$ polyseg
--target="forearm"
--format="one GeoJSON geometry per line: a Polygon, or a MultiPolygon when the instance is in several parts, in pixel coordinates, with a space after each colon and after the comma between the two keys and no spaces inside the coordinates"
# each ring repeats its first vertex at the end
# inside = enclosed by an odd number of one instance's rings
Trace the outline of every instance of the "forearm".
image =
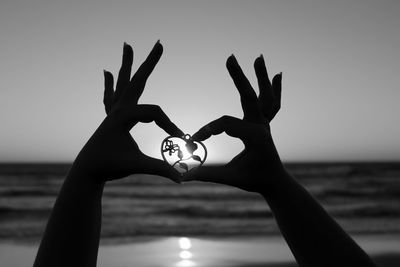
{"type": "Polygon", "coordinates": [[[333,219],[303,187],[291,176],[286,171],[282,171],[271,185],[263,190],[262,194],[268,203],[276,219],[278,225],[282,233],[300,266],[375,266],[369,257],[333,219]]]}
{"type": "Polygon", "coordinates": [[[60,191],[50,217],[35,260],[34,267],[51,266],[96,266],[97,255],[100,235],[101,223],[101,200],[104,184],[86,174],[86,175],[74,164],[69,173],[60,191]]]}

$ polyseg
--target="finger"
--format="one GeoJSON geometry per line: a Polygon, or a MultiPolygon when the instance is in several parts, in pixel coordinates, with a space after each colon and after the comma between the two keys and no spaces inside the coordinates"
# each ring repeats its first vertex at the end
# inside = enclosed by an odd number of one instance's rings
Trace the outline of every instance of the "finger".
{"type": "Polygon", "coordinates": [[[132,113],[130,120],[142,122],[147,123],[154,121],[157,125],[170,135],[180,137],[184,135],[184,134],[169,118],[158,105],[137,105],[134,109],[131,113],[132,113]]]}
{"type": "Polygon", "coordinates": [[[230,179],[229,170],[224,166],[217,165],[215,166],[201,166],[197,168],[193,169],[186,173],[181,177],[182,181],[192,181],[196,180],[197,181],[210,182],[222,184],[227,185],[233,185],[231,180],[230,182],[230,179]]]}
{"type": "Polygon", "coordinates": [[[116,100],[119,99],[120,96],[124,90],[128,86],[130,81],[131,71],[133,60],[133,52],[132,48],[129,44],[125,43],[124,42],[123,51],[122,62],[121,67],[119,71],[118,78],[116,86],[116,92],[115,96],[116,100]]]}
{"type": "Polygon", "coordinates": [[[269,123],[275,115],[274,104],[276,98],[271,84],[268,75],[264,59],[262,55],[258,58],[257,58],[254,64],[255,71],[257,76],[260,94],[259,95],[259,105],[261,106],[261,110],[266,120],[266,123],[269,123]]]}
{"type": "Polygon", "coordinates": [[[239,92],[241,100],[242,107],[244,114],[244,120],[249,121],[255,122],[260,120],[261,116],[258,105],[257,98],[256,94],[246,76],[245,76],[234,55],[232,55],[227,59],[226,66],[229,73],[233,80],[236,87],[239,92]]]}
{"type": "MultiPolygon", "coordinates": [[[[172,167],[166,162],[165,161],[150,157],[146,155],[144,155],[144,157],[140,164],[137,167],[135,171],[138,173],[149,174],[157,175],[161,176],[166,177],[177,183],[181,183],[181,175],[177,170],[172,167]]],[[[137,162],[134,163],[137,164],[137,162]]]]}
{"type": "Polygon", "coordinates": [[[274,96],[272,100],[270,99],[266,99],[266,95],[260,95],[261,108],[264,115],[268,124],[273,119],[279,110],[281,105],[281,75],[279,74],[274,76],[272,83],[272,87],[271,91],[273,91],[274,96]]]}
{"type": "Polygon", "coordinates": [[[193,140],[199,141],[203,141],[209,138],[213,135],[218,135],[224,132],[230,136],[238,138],[242,140],[242,141],[246,141],[249,137],[249,133],[252,133],[248,126],[248,123],[237,118],[225,115],[218,119],[211,122],[203,127],[199,130],[192,136],[193,140]]]}
{"type": "Polygon", "coordinates": [[[274,102],[274,110],[273,115],[270,120],[270,122],[280,109],[281,107],[281,98],[282,84],[281,86],[282,78],[282,72],[279,74],[275,75],[272,81],[272,86],[274,93],[275,97],[274,102]]]}
{"type": "Polygon", "coordinates": [[[113,75],[109,72],[105,70],[104,71],[104,94],[103,101],[105,108],[106,114],[109,114],[113,104],[114,93],[113,86],[114,82],[113,75]]]}
{"type": "Polygon", "coordinates": [[[163,47],[158,39],[152,50],[146,59],[142,64],[134,75],[131,81],[131,92],[129,93],[136,103],[142,94],[147,80],[157,64],[163,52],[163,47]]]}
{"type": "Polygon", "coordinates": [[[254,63],[254,67],[258,81],[259,91],[260,92],[259,97],[263,99],[263,101],[269,101],[271,105],[272,104],[274,97],[274,92],[273,92],[271,83],[269,79],[264,59],[263,55],[262,55],[256,59],[254,63]]]}

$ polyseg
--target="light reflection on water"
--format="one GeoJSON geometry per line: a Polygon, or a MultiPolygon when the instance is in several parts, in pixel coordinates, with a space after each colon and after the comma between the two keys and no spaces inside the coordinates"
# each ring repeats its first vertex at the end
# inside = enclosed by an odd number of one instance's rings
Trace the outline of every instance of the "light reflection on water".
{"type": "Polygon", "coordinates": [[[189,238],[185,237],[180,237],[178,243],[179,241],[179,246],[182,250],[186,250],[191,248],[192,244],[191,240],[189,238]]]}
{"type": "Polygon", "coordinates": [[[179,258],[186,259],[190,259],[192,257],[192,253],[189,251],[184,250],[182,251],[181,251],[179,255],[181,257],[179,258]]]}
{"type": "Polygon", "coordinates": [[[191,267],[196,265],[193,261],[189,260],[182,260],[178,262],[177,265],[179,267],[191,267]]]}
{"type": "Polygon", "coordinates": [[[182,237],[178,239],[178,243],[179,247],[181,250],[179,254],[180,261],[178,262],[177,262],[176,266],[181,267],[191,267],[196,265],[196,263],[194,261],[190,260],[192,258],[193,254],[190,250],[191,247],[192,249],[192,243],[190,239],[186,237],[182,237]]]}

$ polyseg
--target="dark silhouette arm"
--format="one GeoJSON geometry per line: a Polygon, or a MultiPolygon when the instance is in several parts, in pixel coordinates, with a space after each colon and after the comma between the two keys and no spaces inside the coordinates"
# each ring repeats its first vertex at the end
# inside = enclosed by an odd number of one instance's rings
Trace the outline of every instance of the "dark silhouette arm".
{"type": "Polygon", "coordinates": [[[98,177],[90,177],[84,174],[79,168],[73,167],[70,171],[64,183],[54,206],[43,237],[37,254],[34,266],[96,266],[98,248],[100,236],[101,222],[101,201],[104,184],[95,180],[98,177]]]}
{"type": "Polygon", "coordinates": [[[311,195],[287,172],[283,171],[282,173],[276,175],[276,182],[267,187],[263,188],[260,192],[268,203],[276,219],[278,225],[282,233],[297,261],[300,266],[375,266],[371,259],[335,221],[311,195]]]}
{"type": "Polygon", "coordinates": [[[371,267],[375,265],[369,257],[334,220],[321,206],[285,169],[280,159],[272,138],[269,123],[274,117],[280,108],[281,96],[281,82],[282,74],[275,75],[271,83],[268,76],[264,60],[262,56],[256,59],[254,66],[256,72],[260,94],[257,96],[233,55],[227,59],[227,68],[239,92],[244,115],[242,120],[234,117],[224,116],[206,125],[193,135],[194,140],[202,141],[224,132],[230,136],[241,139],[245,146],[244,150],[227,164],[222,166],[203,166],[188,173],[184,179],[214,182],[234,186],[244,190],[261,194],[268,203],[274,215],[280,229],[299,265],[303,267],[338,266],[358,266],[371,267]]]}
{"type": "Polygon", "coordinates": [[[131,47],[125,44],[122,63],[115,92],[113,88],[113,77],[111,73],[105,71],[105,89],[104,100],[107,116],[80,152],[75,161],[60,191],[48,222],[34,263],[35,267],[54,266],[96,266],[101,226],[101,200],[104,186],[106,181],[125,177],[132,174],[140,173],[153,174],[167,177],[176,182],[180,182],[180,174],[165,162],[143,154],[129,132],[131,128],[139,122],[154,122],[169,134],[175,136],[182,136],[183,132],[176,127],[163,112],[160,107],[153,105],[138,105],[137,102],[144,89],[146,81],[155,67],[161,56],[163,48],[158,41],[145,61],[131,79],[131,69],[133,58],[133,52],[131,47]]]}

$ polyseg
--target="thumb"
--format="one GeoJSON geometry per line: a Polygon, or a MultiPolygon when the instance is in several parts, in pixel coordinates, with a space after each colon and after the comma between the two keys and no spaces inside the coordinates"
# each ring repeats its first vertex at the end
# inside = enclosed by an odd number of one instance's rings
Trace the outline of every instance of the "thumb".
{"type": "Polygon", "coordinates": [[[136,168],[136,172],[145,174],[149,174],[156,175],[168,178],[173,181],[180,184],[181,182],[182,177],[180,173],[166,162],[162,160],[150,157],[146,155],[145,154],[143,159],[139,164],[137,163],[135,164],[139,165],[139,168],[136,168]]]}
{"type": "Polygon", "coordinates": [[[222,184],[227,185],[232,185],[230,179],[229,180],[228,170],[225,166],[219,165],[213,165],[215,166],[209,165],[211,166],[201,166],[197,168],[195,168],[184,174],[183,173],[182,181],[192,181],[196,180],[197,181],[210,182],[222,184]]]}

